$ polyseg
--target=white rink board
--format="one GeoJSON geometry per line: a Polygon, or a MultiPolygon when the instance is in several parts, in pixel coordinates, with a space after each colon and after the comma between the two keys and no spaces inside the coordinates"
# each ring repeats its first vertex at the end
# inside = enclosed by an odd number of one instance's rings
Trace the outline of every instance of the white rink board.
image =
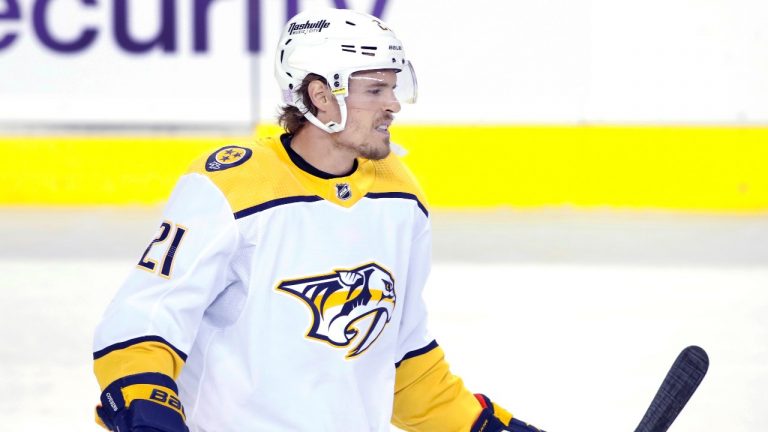
{"type": "MultiPolygon", "coordinates": [[[[552,431],[633,431],[678,351],[689,344],[700,344],[710,353],[710,372],[671,430],[676,432],[712,430],[751,431],[768,430],[768,397],[764,391],[768,383],[768,269],[749,267],[664,267],[607,265],[475,264],[442,261],[434,266],[427,293],[433,330],[455,372],[463,377],[470,389],[486,393],[520,416],[552,431]]],[[[90,417],[99,392],[91,371],[91,333],[105,306],[133,263],[131,259],[115,258],[100,260],[0,260],[0,284],[3,300],[0,306],[1,367],[0,423],[3,430],[22,431],[52,430],[99,431],[90,417]]]]}

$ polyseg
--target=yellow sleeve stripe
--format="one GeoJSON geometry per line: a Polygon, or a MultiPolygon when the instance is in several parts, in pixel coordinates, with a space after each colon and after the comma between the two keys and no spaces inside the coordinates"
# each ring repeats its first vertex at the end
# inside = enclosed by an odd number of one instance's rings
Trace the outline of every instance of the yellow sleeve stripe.
{"type": "Polygon", "coordinates": [[[512,421],[513,415],[508,411],[502,407],[497,404],[492,402],[494,416],[500,420],[503,424],[507,425],[512,421]]]}
{"type": "Polygon", "coordinates": [[[144,336],[131,339],[125,341],[113,344],[101,350],[94,352],[93,356],[95,360],[113,351],[125,348],[142,342],[155,341],[163,343],[176,352],[176,353],[182,360],[186,361],[187,355],[160,336],[144,336]]]}
{"type": "Polygon", "coordinates": [[[135,384],[123,388],[122,392],[125,403],[125,407],[128,408],[134,400],[147,400],[162,405],[175,411],[186,420],[182,405],[175,391],[167,387],[149,384],[135,384]]]}
{"type": "Polygon", "coordinates": [[[185,362],[186,355],[182,358],[178,351],[169,344],[154,340],[135,343],[115,349],[102,350],[94,354],[94,372],[102,390],[117,379],[141,373],[156,372],[177,379],[185,362]]]}
{"type": "Polygon", "coordinates": [[[451,374],[442,349],[438,346],[422,354],[403,359],[396,370],[392,424],[406,431],[431,432],[464,432],[469,431],[481,412],[482,407],[471,392],[466,389],[461,379],[451,374]]]}

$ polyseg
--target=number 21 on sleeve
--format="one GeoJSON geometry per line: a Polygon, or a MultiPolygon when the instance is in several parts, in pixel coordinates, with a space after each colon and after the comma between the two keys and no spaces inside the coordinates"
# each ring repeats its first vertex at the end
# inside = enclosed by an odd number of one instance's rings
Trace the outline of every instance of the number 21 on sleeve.
{"type": "Polygon", "coordinates": [[[139,262],[138,267],[149,272],[156,273],[158,269],[158,263],[154,260],[147,257],[154,246],[164,243],[169,237],[173,237],[166,251],[162,260],[162,264],[159,267],[159,275],[165,278],[170,278],[174,258],[183,238],[187,231],[185,227],[171,223],[173,222],[165,221],[161,224],[159,235],[149,244],[139,262]],[[173,235],[170,234],[173,230],[173,235]]]}

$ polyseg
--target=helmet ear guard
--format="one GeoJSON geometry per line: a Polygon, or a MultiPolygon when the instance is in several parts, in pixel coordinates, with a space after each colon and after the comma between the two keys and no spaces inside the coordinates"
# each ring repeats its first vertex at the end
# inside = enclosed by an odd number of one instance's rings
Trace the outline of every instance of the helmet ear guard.
{"type": "Polygon", "coordinates": [[[352,10],[327,8],[308,11],[298,14],[287,23],[278,44],[275,60],[275,76],[281,88],[284,102],[299,109],[312,124],[329,133],[344,131],[347,118],[347,106],[346,99],[350,93],[350,78],[356,72],[388,69],[397,71],[397,83],[394,89],[399,103],[414,103],[417,97],[415,74],[411,65],[405,58],[401,42],[389,28],[378,19],[370,15],[352,10]],[[341,113],[340,121],[323,123],[305,106],[302,95],[297,91],[305,77],[311,73],[322,76],[338,102],[341,113]]]}
{"type": "Polygon", "coordinates": [[[347,114],[346,103],[344,96],[338,95],[335,97],[340,109],[341,118],[339,123],[331,121],[324,123],[313,114],[311,112],[307,107],[303,106],[303,100],[302,102],[302,106],[296,106],[304,113],[304,117],[310,122],[319,128],[329,133],[335,133],[343,131],[346,125],[347,114]]]}

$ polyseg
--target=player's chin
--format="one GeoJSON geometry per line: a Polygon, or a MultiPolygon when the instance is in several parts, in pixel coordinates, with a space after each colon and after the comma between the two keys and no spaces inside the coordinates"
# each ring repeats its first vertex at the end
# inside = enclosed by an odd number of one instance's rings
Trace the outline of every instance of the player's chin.
{"type": "Polygon", "coordinates": [[[366,159],[373,160],[381,160],[387,157],[391,151],[388,137],[384,142],[379,141],[374,144],[366,146],[361,152],[361,156],[366,159]]]}

